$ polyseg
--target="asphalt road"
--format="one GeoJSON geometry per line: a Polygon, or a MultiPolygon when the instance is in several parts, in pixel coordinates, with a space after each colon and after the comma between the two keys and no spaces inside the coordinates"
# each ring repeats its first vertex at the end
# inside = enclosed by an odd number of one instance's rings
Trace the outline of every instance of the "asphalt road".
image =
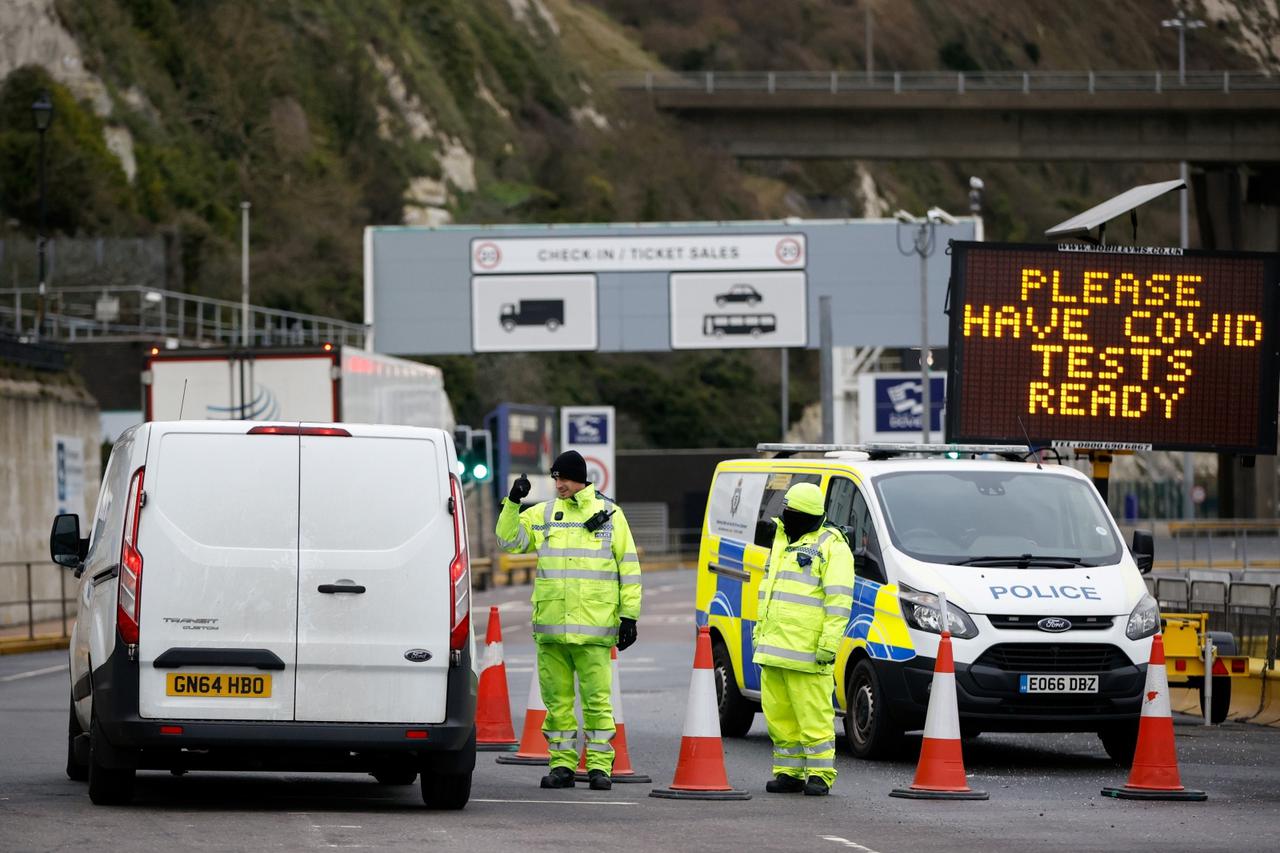
{"type": "MultiPolygon", "coordinates": [[[[537,850],[654,851],[681,848],[702,851],[782,850],[937,851],[944,853],[1046,849],[1144,851],[1271,851],[1280,848],[1280,729],[1230,724],[1206,730],[1190,717],[1175,721],[1183,783],[1210,792],[1207,803],[1132,803],[1102,798],[1100,787],[1124,783],[1127,773],[1112,766],[1091,735],[985,735],[964,745],[971,786],[990,792],[990,802],[917,802],[889,798],[888,791],[912,781],[914,757],[883,763],[861,762],[842,752],[837,761],[841,775],[829,799],[765,794],[771,751],[761,718],[746,739],[724,741],[730,782],[753,793],[747,802],[670,801],[648,798],[648,785],[617,785],[609,792],[540,790],[543,768],[496,765],[492,753],[480,753],[469,807],[459,813],[425,812],[416,787],[382,787],[368,777],[294,774],[193,773],[177,779],[165,773],[141,772],[135,804],[124,808],[94,807],[83,784],[68,781],[63,772],[67,685],[64,651],[0,657],[0,851],[93,850],[116,846],[139,851],[197,850],[442,849],[461,851],[537,850]]],[[[692,573],[649,575],[639,643],[621,656],[624,708],[633,764],[660,786],[670,783],[679,749],[692,656],[692,573]]],[[[477,595],[478,638],[482,640],[488,604],[502,607],[512,709],[518,733],[532,668],[527,588],[477,595]]]]}

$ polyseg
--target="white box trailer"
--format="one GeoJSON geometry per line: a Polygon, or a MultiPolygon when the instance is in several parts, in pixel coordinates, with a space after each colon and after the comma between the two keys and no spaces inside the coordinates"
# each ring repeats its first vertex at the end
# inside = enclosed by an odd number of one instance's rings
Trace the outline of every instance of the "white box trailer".
{"type": "Polygon", "coordinates": [[[453,430],[454,419],[440,368],[350,347],[326,347],[243,350],[162,350],[149,355],[142,375],[145,420],[206,419],[368,423],[431,427],[453,430]]]}

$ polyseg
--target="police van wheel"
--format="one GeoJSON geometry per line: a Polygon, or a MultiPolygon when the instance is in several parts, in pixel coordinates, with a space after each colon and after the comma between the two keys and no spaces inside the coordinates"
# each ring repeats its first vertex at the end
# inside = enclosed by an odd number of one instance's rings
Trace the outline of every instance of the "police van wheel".
{"type": "Polygon", "coordinates": [[[885,694],[874,668],[870,660],[862,659],[854,668],[848,682],[847,711],[844,717],[845,732],[849,747],[856,757],[866,760],[879,760],[891,757],[901,748],[903,731],[891,722],[885,702],[885,694]]]}
{"type": "Polygon", "coordinates": [[[718,712],[722,737],[743,737],[748,733],[754,720],[756,707],[754,703],[742,696],[737,686],[729,653],[723,642],[716,640],[713,649],[718,712]]]}
{"type": "Polygon", "coordinates": [[[1098,736],[1102,743],[1104,749],[1113,762],[1122,767],[1127,767],[1132,764],[1137,743],[1138,733],[1138,723],[1136,719],[1132,722],[1127,722],[1112,724],[1098,732],[1098,736]]]}

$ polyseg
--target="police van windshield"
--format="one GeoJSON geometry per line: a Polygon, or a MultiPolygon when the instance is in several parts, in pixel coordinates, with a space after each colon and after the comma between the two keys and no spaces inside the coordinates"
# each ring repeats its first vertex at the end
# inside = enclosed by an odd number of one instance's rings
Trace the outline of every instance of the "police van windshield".
{"type": "Polygon", "coordinates": [[[962,565],[1037,568],[1110,565],[1120,561],[1123,546],[1114,533],[1106,509],[1090,484],[1044,471],[930,471],[902,471],[873,478],[894,546],[921,561],[962,565]]]}

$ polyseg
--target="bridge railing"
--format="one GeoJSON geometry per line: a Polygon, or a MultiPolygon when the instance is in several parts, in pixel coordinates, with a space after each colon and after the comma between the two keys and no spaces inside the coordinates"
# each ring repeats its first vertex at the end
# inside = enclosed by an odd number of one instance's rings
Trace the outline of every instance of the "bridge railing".
{"type": "Polygon", "coordinates": [[[657,71],[616,72],[609,76],[616,89],[656,92],[684,91],[710,94],[740,92],[784,93],[789,92],[823,92],[832,94],[866,92],[919,93],[955,92],[1070,93],[1137,93],[1168,94],[1186,92],[1217,93],[1227,95],[1245,92],[1280,92],[1280,75],[1254,71],[1190,71],[1180,78],[1176,72],[1156,70],[1120,71],[952,72],[948,71],[808,72],[771,71],[749,72],[691,72],[657,71]]]}
{"type": "MultiPolygon", "coordinates": [[[[51,289],[44,297],[43,311],[35,288],[0,289],[0,326],[18,335],[28,334],[39,320],[42,340],[72,343],[96,340],[127,340],[173,338],[183,345],[240,346],[242,306],[237,302],[141,286],[75,287],[51,289]]],[[[364,325],[321,316],[250,305],[249,324],[251,346],[300,346],[327,343],[363,346],[367,330],[364,325]]]]}

